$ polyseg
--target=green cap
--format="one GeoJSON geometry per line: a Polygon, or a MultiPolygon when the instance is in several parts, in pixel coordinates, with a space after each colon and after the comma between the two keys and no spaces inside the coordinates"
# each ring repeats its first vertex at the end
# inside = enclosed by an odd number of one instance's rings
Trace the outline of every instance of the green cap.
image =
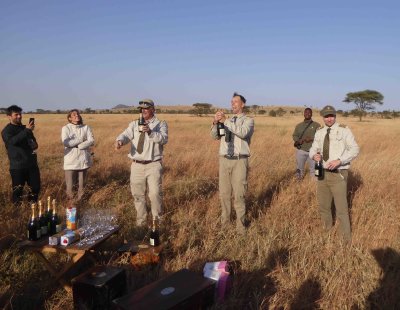
{"type": "Polygon", "coordinates": [[[336,111],[334,107],[330,105],[325,106],[320,112],[320,115],[324,117],[325,117],[329,115],[336,115],[336,111]]]}

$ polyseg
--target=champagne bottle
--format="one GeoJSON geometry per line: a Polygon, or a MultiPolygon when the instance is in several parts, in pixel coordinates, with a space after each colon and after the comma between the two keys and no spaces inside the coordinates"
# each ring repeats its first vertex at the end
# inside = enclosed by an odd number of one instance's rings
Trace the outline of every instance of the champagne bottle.
{"type": "Polygon", "coordinates": [[[153,216],[152,228],[150,234],[150,245],[155,247],[156,246],[160,245],[160,240],[159,233],[157,225],[157,216],[153,216]]]}
{"type": "Polygon", "coordinates": [[[41,230],[41,236],[43,236],[47,235],[48,231],[48,225],[47,218],[44,211],[43,213],[42,210],[42,203],[43,202],[39,201],[39,222],[41,230]]]}
{"type": "MultiPolygon", "coordinates": [[[[315,175],[318,179],[319,180],[323,180],[324,178],[324,172],[322,159],[321,157],[320,161],[316,161],[315,164],[315,175]]],[[[320,152],[317,152],[318,155],[320,155],[320,152]]]]}
{"type": "Polygon", "coordinates": [[[50,235],[53,235],[60,232],[61,230],[61,222],[56,212],[56,201],[57,200],[53,199],[52,204],[53,204],[52,215],[50,221],[50,235]]]}
{"type": "Polygon", "coordinates": [[[219,122],[217,124],[217,132],[219,137],[225,136],[225,128],[223,123],[219,122]]]}
{"type": "Polygon", "coordinates": [[[46,215],[48,228],[48,232],[50,232],[50,223],[53,211],[52,211],[50,202],[51,198],[49,195],[47,198],[47,210],[46,215]]]}
{"type": "Polygon", "coordinates": [[[27,227],[28,231],[28,240],[35,241],[41,238],[41,228],[36,217],[35,216],[35,212],[36,204],[34,203],[33,202],[31,206],[32,210],[32,215],[27,227]]]}
{"type": "Polygon", "coordinates": [[[143,132],[143,127],[145,124],[145,122],[142,111],[141,110],[139,117],[138,124],[138,128],[139,132],[143,132]]]}

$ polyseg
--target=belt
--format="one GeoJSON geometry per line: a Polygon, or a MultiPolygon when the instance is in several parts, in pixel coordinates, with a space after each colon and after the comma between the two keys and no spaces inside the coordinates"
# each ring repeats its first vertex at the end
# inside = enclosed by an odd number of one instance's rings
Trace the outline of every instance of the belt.
{"type": "Polygon", "coordinates": [[[324,169],[325,172],[334,173],[340,173],[340,170],[338,169],[331,170],[327,169],[324,169]]]}
{"type": "Polygon", "coordinates": [[[232,160],[236,160],[240,159],[247,158],[250,156],[248,155],[237,155],[239,156],[235,155],[231,156],[227,155],[224,155],[224,158],[232,160]]]}
{"type": "Polygon", "coordinates": [[[161,159],[158,159],[153,161],[151,160],[147,161],[133,160],[134,163],[144,164],[145,165],[150,163],[155,162],[161,161],[161,159]]]}

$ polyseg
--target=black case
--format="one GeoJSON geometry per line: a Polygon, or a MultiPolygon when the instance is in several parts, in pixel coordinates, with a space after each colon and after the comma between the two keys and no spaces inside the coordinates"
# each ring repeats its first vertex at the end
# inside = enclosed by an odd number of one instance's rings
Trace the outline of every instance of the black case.
{"type": "Polygon", "coordinates": [[[113,309],[133,309],[137,310],[142,309],[148,310],[175,309],[204,309],[212,304],[214,300],[214,296],[216,281],[205,278],[204,277],[186,269],[183,269],[165,278],[152,283],[127,295],[113,301],[113,309]]]}
{"type": "Polygon", "coordinates": [[[126,292],[126,274],[124,269],[108,266],[96,266],[88,271],[72,280],[72,285],[74,305],[74,309],[110,309],[111,303],[112,300],[121,296],[126,292]]]}

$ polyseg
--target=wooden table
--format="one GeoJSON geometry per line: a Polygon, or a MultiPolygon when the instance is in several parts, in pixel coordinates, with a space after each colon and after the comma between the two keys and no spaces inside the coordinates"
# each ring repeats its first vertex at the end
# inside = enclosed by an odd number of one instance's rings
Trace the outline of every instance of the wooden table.
{"type": "Polygon", "coordinates": [[[120,230],[119,226],[115,226],[112,230],[106,233],[92,244],[79,246],[76,244],[78,241],[67,246],[58,245],[54,246],[48,244],[48,235],[37,241],[32,241],[26,240],[19,243],[18,245],[21,249],[33,252],[42,262],[46,268],[63,287],[66,291],[70,292],[72,289],[70,281],[63,277],[81,260],[85,257],[95,262],[95,260],[91,253],[95,251],[97,247],[120,230]],[[71,260],[60,269],[62,270],[57,270],[45,255],[45,253],[49,253],[58,254],[62,253],[71,256],[71,260]]]}

